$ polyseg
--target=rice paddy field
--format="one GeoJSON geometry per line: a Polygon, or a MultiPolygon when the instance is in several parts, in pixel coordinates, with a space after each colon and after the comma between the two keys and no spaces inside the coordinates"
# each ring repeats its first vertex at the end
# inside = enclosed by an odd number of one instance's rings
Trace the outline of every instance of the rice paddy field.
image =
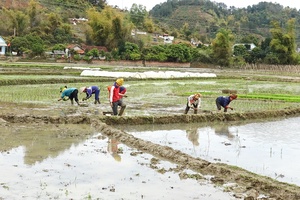
{"type": "MultiPolygon", "coordinates": [[[[274,72],[258,71],[255,75],[252,70],[251,72],[244,71],[196,69],[178,69],[182,71],[188,71],[200,73],[208,72],[217,74],[217,78],[185,78],[177,79],[176,77],[172,79],[141,79],[131,78],[125,79],[124,85],[127,89],[128,98],[124,99],[129,108],[126,111],[126,115],[171,114],[182,113],[185,107],[186,101],[186,97],[192,94],[200,92],[202,95],[202,102],[201,109],[204,111],[215,111],[215,98],[219,96],[229,95],[221,91],[231,90],[236,91],[239,97],[237,101],[233,101],[232,104],[236,111],[243,112],[261,110],[270,110],[297,107],[300,100],[299,96],[300,92],[299,81],[297,77],[290,77],[280,76],[282,72],[274,72]]],[[[6,65],[2,67],[0,73],[0,89],[2,92],[0,99],[1,103],[14,104],[22,104],[28,107],[51,107],[51,109],[61,108],[68,105],[68,102],[57,102],[59,95],[59,88],[65,85],[78,88],[85,86],[98,85],[101,90],[100,98],[102,103],[98,108],[91,105],[89,109],[109,110],[107,86],[112,84],[117,77],[84,77],[80,76],[82,69],[79,68],[63,69],[64,66],[47,66],[34,64],[30,65],[6,65]],[[49,75],[52,71],[53,75],[49,75]]],[[[104,69],[106,70],[131,72],[153,70],[151,71],[167,70],[158,68],[118,67],[111,67],[105,66],[104,69]]],[[[102,68],[98,66],[90,66],[93,68],[102,68]]],[[[80,94],[80,99],[85,95],[80,94]]]]}
{"type": "MultiPolygon", "coordinates": [[[[263,170],[273,175],[269,177],[258,174],[261,170],[247,171],[255,161],[253,154],[250,159],[238,166],[234,148],[227,153],[228,159],[218,158],[228,148],[223,144],[233,143],[242,153],[241,141],[248,140],[247,146],[264,145],[270,134],[274,134],[279,138],[280,133],[267,132],[257,136],[257,130],[266,127],[271,131],[272,123],[265,113],[274,113],[274,118],[280,116],[279,123],[285,124],[294,123],[299,119],[295,118],[287,122],[280,122],[289,114],[298,117],[300,106],[300,74],[297,67],[279,67],[261,68],[251,67],[235,69],[181,68],[121,66],[101,66],[90,64],[11,63],[1,62],[0,67],[0,104],[1,112],[0,123],[2,132],[0,136],[0,171],[1,176],[0,187],[0,199],[156,199],[200,199],[204,200],[255,199],[300,199],[299,185],[291,183],[279,182],[281,174],[276,174],[271,170],[263,170]],[[80,76],[84,69],[125,73],[172,71],[196,73],[212,73],[217,77],[154,78],[150,77],[141,79],[134,77],[125,78],[124,85],[127,89],[127,97],[123,100],[127,105],[124,116],[104,116],[102,112],[110,112],[107,87],[113,84],[117,77],[97,76],[80,76]],[[59,87],[64,86],[80,88],[93,85],[100,86],[100,104],[94,104],[93,96],[87,101],[80,101],[86,95],[79,93],[80,106],[71,105],[70,101],[58,101],[60,96],[59,87]],[[209,125],[201,123],[191,125],[186,121],[171,125],[179,120],[195,116],[191,112],[183,116],[187,97],[195,93],[202,93],[200,111],[197,116],[199,121],[207,115],[214,119],[209,125]],[[234,109],[225,114],[217,111],[215,101],[216,97],[229,95],[230,92],[236,92],[239,97],[230,104],[234,109]],[[211,135],[218,130],[212,127],[224,126],[228,119],[241,120],[245,125],[225,125],[226,129],[239,130],[246,134],[224,136],[229,139],[225,143],[223,130],[215,135],[211,135]],[[188,147],[188,142],[183,143],[190,127],[201,132],[195,133],[208,146],[198,146],[194,134],[189,134],[187,141],[193,141],[192,147],[188,147]],[[248,120],[259,118],[262,124],[249,126],[245,120],[250,112],[254,114],[248,120]],[[142,125],[143,119],[153,118],[156,124],[142,125]],[[205,154],[211,142],[215,147],[212,154],[205,154]],[[167,131],[169,139],[165,137],[167,131]]],[[[289,146],[289,136],[284,136],[284,148],[296,154],[294,144],[297,139],[292,140],[292,146],[289,146]]],[[[265,147],[268,151],[276,152],[276,157],[280,151],[274,138],[272,142],[273,148],[265,147]]],[[[293,180],[293,171],[288,171],[287,182],[293,180]]],[[[289,130],[296,137],[298,132],[288,127],[279,130],[289,130]]],[[[268,165],[262,157],[260,163],[268,165]]],[[[286,158],[285,163],[290,163],[290,158],[286,158]]],[[[280,153],[285,156],[288,152],[280,153]]]]}

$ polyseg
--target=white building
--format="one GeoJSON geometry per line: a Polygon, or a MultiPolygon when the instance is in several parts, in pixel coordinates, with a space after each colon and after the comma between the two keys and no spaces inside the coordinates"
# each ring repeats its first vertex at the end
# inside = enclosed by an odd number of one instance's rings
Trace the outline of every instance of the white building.
{"type": "Polygon", "coordinates": [[[256,46],[255,44],[251,43],[237,43],[239,44],[235,44],[234,43],[233,48],[236,46],[240,46],[239,45],[245,46],[248,51],[252,51],[256,46]]]}
{"type": "Polygon", "coordinates": [[[6,43],[4,39],[0,36],[0,55],[5,55],[6,49],[8,45],[6,43]]]}

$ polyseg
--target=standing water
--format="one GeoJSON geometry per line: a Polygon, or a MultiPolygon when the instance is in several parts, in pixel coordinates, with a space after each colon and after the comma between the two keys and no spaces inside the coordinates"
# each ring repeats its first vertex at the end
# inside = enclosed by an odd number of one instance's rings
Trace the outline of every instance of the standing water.
{"type": "MultiPolygon", "coordinates": [[[[216,187],[205,179],[183,179],[174,171],[159,172],[165,169],[176,168],[176,164],[158,160],[151,155],[144,153],[120,143],[113,138],[109,138],[97,132],[89,125],[56,125],[46,124],[40,125],[8,124],[1,127],[0,144],[0,200],[22,199],[26,200],[39,199],[72,199],[76,200],[89,199],[122,199],[126,200],[153,199],[190,199],[213,200],[231,200],[236,199],[229,193],[223,192],[223,188],[216,187]]],[[[192,174],[196,173],[185,169],[183,173],[192,174]]]]}
{"type": "Polygon", "coordinates": [[[162,145],[166,145],[195,157],[197,157],[212,162],[220,162],[240,167],[260,175],[268,176],[279,181],[300,185],[300,162],[296,159],[300,153],[300,122],[300,117],[264,122],[258,122],[241,125],[236,125],[229,122],[216,125],[210,124],[203,125],[198,124],[163,126],[162,125],[149,127],[127,127],[125,130],[136,137],[162,145]]]}

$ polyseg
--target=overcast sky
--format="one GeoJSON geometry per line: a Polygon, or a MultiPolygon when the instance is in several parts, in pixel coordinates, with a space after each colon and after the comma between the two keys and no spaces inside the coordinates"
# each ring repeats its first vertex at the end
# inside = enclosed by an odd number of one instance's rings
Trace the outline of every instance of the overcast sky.
{"type": "MultiPolygon", "coordinates": [[[[228,7],[233,6],[240,8],[255,5],[259,3],[260,2],[268,2],[277,3],[285,7],[290,6],[288,7],[300,9],[300,2],[297,0],[248,0],[215,0],[215,2],[221,2],[225,3],[228,7]]],[[[139,0],[141,1],[133,0],[107,0],[108,4],[113,6],[116,5],[120,8],[124,9],[125,8],[130,9],[133,3],[144,5],[148,11],[152,9],[156,4],[158,4],[168,1],[166,0],[139,0]]]]}

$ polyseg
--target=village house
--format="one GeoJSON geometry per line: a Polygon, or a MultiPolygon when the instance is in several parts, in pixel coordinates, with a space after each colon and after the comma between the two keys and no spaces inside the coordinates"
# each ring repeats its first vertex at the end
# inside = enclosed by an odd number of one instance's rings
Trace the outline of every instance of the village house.
{"type": "Polygon", "coordinates": [[[239,44],[235,44],[234,43],[233,48],[236,46],[241,46],[239,45],[245,46],[245,47],[248,51],[252,51],[256,46],[255,44],[251,43],[237,43],[239,44]]]}
{"type": "Polygon", "coordinates": [[[66,50],[66,54],[67,54],[69,58],[72,51],[75,52],[81,56],[82,56],[87,52],[93,49],[97,49],[99,51],[100,55],[99,54],[99,59],[105,59],[105,56],[101,55],[102,52],[106,53],[107,52],[108,52],[107,48],[103,46],[92,46],[81,44],[83,45],[73,44],[71,45],[69,45],[66,50]]]}
{"type": "Polygon", "coordinates": [[[0,36],[0,55],[5,55],[6,49],[8,45],[6,43],[4,39],[0,36]]]}
{"type": "Polygon", "coordinates": [[[165,39],[164,40],[164,44],[172,44],[174,39],[174,36],[170,36],[167,34],[162,34],[164,35],[158,37],[165,39]]]}

